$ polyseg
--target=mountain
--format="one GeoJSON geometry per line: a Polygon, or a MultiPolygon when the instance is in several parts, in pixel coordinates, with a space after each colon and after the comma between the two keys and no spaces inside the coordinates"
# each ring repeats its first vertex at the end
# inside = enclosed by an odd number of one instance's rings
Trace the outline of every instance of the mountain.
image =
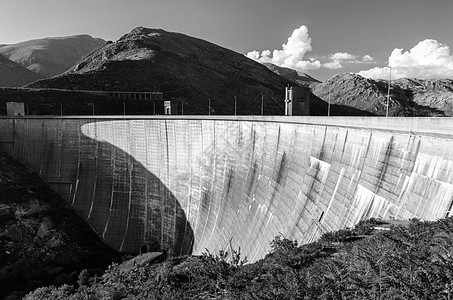
{"type": "MultiPolygon", "coordinates": [[[[453,80],[448,79],[440,80],[400,79],[391,82],[389,109],[389,116],[451,116],[453,113],[453,80]]],[[[325,101],[329,101],[333,104],[337,104],[352,107],[379,115],[386,115],[388,84],[387,80],[376,80],[365,78],[357,74],[349,73],[344,73],[336,75],[322,83],[312,83],[310,86],[313,94],[325,101]]]]}
{"type": "Polygon", "coordinates": [[[88,35],[76,35],[65,37],[52,37],[27,41],[9,45],[0,45],[0,53],[11,60],[44,77],[51,77],[63,73],[71,67],[85,55],[91,52],[95,49],[103,45],[105,41],[99,38],[94,38],[88,35]]]}
{"type": "Polygon", "coordinates": [[[312,83],[319,83],[322,82],[318,80],[305,73],[303,73],[296,71],[296,70],[284,67],[277,66],[271,63],[264,63],[264,64],[267,68],[275,73],[301,85],[304,86],[310,85],[312,83]]]}
{"type": "Polygon", "coordinates": [[[43,78],[42,76],[29,70],[22,66],[8,59],[2,55],[0,55],[0,87],[18,87],[23,86],[30,83],[43,78]]]}
{"type": "Polygon", "coordinates": [[[419,79],[409,79],[405,78],[396,80],[392,84],[397,86],[399,89],[408,90],[408,95],[413,101],[419,105],[431,107],[443,111],[448,116],[453,116],[453,79],[429,79],[425,80],[419,79]]]}
{"type": "Polygon", "coordinates": [[[207,115],[210,101],[212,114],[234,114],[234,97],[236,97],[238,114],[260,114],[261,92],[264,96],[264,114],[283,114],[283,102],[285,86],[292,82],[272,72],[262,65],[241,54],[206,41],[179,33],[169,32],[163,30],[138,27],[114,42],[109,42],[83,58],[64,74],[31,84],[30,88],[52,88],[74,90],[154,91],[163,92],[165,100],[184,100],[184,113],[189,114],[199,113],[207,115]]]}

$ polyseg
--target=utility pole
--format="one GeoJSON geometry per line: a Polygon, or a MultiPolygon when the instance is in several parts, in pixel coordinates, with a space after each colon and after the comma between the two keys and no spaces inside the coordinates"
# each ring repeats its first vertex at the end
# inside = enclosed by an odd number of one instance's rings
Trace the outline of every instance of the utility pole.
{"type": "Polygon", "coordinates": [[[60,102],[60,114],[62,117],[63,114],[62,105],[60,102]]]}
{"type": "Polygon", "coordinates": [[[331,100],[330,96],[331,90],[332,89],[328,88],[328,116],[330,116],[331,100]]]}
{"type": "Polygon", "coordinates": [[[236,117],[237,113],[237,98],[238,97],[234,96],[234,114],[236,117]]]}
{"type": "Polygon", "coordinates": [[[89,106],[93,107],[92,108],[92,114],[94,117],[95,112],[94,103],[89,103],[89,106]]]}
{"type": "Polygon", "coordinates": [[[208,98],[208,107],[209,109],[208,114],[211,115],[211,99],[208,98]]]}
{"type": "Polygon", "coordinates": [[[126,115],[126,109],[125,102],[123,102],[123,115],[126,115]]]}
{"type": "Polygon", "coordinates": [[[264,97],[262,92],[261,94],[261,116],[263,116],[264,104],[264,97]]]}
{"type": "Polygon", "coordinates": [[[153,102],[153,114],[155,115],[156,114],[155,105],[155,99],[153,102]]]}
{"type": "Polygon", "coordinates": [[[181,100],[181,104],[182,110],[181,111],[181,115],[184,115],[184,104],[183,100],[181,100]]]}
{"type": "Polygon", "coordinates": [[[389,109],[390,93],[391,76],[391,68],[392,67],[388,66],[389,70],[389,74],[388,89],[387,99],[386,112],[386,117],[388,117],[389,113],[389,109]]]}

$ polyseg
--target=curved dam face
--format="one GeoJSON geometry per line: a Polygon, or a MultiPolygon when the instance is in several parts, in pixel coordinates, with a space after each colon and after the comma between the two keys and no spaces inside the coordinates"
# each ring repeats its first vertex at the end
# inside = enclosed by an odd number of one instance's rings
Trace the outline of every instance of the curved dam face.
{"type": "Polygon", "coordinates": [[[118,250],[135,253],[145,244],[149,249],[164,250],[173,255],[204,252],[206,248],[213,252],[230,247],[239,248],[252,261],[262,258],[269,250],[272,239],[278,234],[305,243],[313,241],[326,232],[352,226],[361,220],[372,217],[406,219],[415,217],[430,220],[450,215],[453,197],[453,119],[445,118],[251,117],[180,117],[120,118],[0,118],[0,146],[42,177],[65,198],[107,243],[118,250]]]}

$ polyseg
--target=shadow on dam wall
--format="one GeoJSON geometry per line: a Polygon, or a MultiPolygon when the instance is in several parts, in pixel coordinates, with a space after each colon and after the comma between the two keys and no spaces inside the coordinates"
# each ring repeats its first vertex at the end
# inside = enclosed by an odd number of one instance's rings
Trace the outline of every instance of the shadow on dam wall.
{"type": "Polygon", "coordinates": [[[94,139],[83,134],[83,127],[90,127],[90,120],[75,120],[68,122],[41,119],[32,121],[17,122],[13,124],[15,133],[14,139],[2,142],[5,149],[48,182],[50,186],[66,199],[77,212],[104,241],[116,250],[129,253],[133,253],[165,250],[171,257],[192,253],[194,238],[193,231],[177,199],[159,178],[147,170],[144,166],[125,151],[111,144],[98,139],[94,139]]]}
{"type": "Polygon", "coordinates": [[[251,262],[268,253],[272,239],[278,234],[305,243],[313,241],[326,232],[352,226],[361,220],[372,217],[406,219],[415,217],[430,220],[451,215],[453,195],[453,118],[399,118],[237,117],[147,117],[0,118],[0,146],[42,177],[69,202],[106,242],[116,249],[136,253],[144,243],[153,248],[166,250],[170,255],[199,254],[207,248],[212,252],[238,246],[251,262]]]}

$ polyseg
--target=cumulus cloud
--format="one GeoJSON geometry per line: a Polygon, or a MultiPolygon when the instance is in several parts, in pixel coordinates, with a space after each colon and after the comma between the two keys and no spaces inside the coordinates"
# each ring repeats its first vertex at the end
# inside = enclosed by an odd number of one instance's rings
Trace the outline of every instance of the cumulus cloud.
{"type": "Polygon", "coordinates": [[[334,61],[355,60],[359,57],[355,55],[354,55],[344,52],[338,52],[331,55],[330,54],[330,58],[334,61]]]}
{"type": "MultiPolygon", "coordinates": [[[[448,45],[443,44],[433,39],[427,39],[420,42],[408,51],[403,52],[403,49],[397,48],[394,49],[391,54],[388,61],[388,65],[392,68],[391,75],[394,79],[406,77],[411,78],[449,78],[453,77],[453,56],[448,45]]],[[[374,68],[359,72],[358,74],[365,77],[376,79],[387,79],[389,76],[389,69],[387,66],[382,68],[374,68]]]]}
{"type": "Polygon", "coordinates": [[[355,64],[364,63],[372,63],[375,61],[374,60],[370,55],[366,55],[361,58],[357,55],[355,55],[345,52],[338,52],[327,56],[329,57],[330,61],[323,64],[324,67],[330,69],[338,69],[343,68],[343,63],[355,64]]]}
{"type": "Polygon", "coordinates": [[[304,59],[305,55],[312,50],[311,41],[308,33],[308,29],[304,24],[301,27],[294,30],[292,34],[288,39],[287,43],[282,45],[282,50],[273,50],[271,55],[271,50],[263,50],[261,53],[255,50],[246,54],[246,56],[261,63],[272,63],[279,66],[290,68],[302,71],[308,69],[317,69],[321,67],[321,62],[314,59],[308,60],[304,59]]]}
{"type": "Polygon", "coordinates": [[[373,63],[374,59],[370,55],[366,55],[361,58],[357,55],[355,55],[345,52],[339,52],[318,58],[305,58],[306,54],[312,51],[311,38],[309,35],[307,26],[303,25],[299,28],[295,29],[287,41],[287,43],[282,45],[282,49],[270,51],[271,50],[265,50],[260,52],[256,50],[248,52],[245,56],[261,63],[271,63],[281,67],[285,67],[301,71],[313,69],[318,69],[322,67],[330,69],[338,69],[343,68],[343,64],[364,63],[373,63]],[[320,59],[326,62],[321,63],[320,59]]]}
{"type": "Polygon", "coordinates": [[[330,69],[338,69],[343,68],[343,67],[339,61],[331,61],[333,62],[328,62],[323,64],[324,67],[330,69]]]}
{"type": "Polygon", "coordinates": [[[369,55],[365,55],[364,57],[363,55],[362,61],[365,62],[372,62],[374,61],[373,57],[372,57],[369,55]]]}

